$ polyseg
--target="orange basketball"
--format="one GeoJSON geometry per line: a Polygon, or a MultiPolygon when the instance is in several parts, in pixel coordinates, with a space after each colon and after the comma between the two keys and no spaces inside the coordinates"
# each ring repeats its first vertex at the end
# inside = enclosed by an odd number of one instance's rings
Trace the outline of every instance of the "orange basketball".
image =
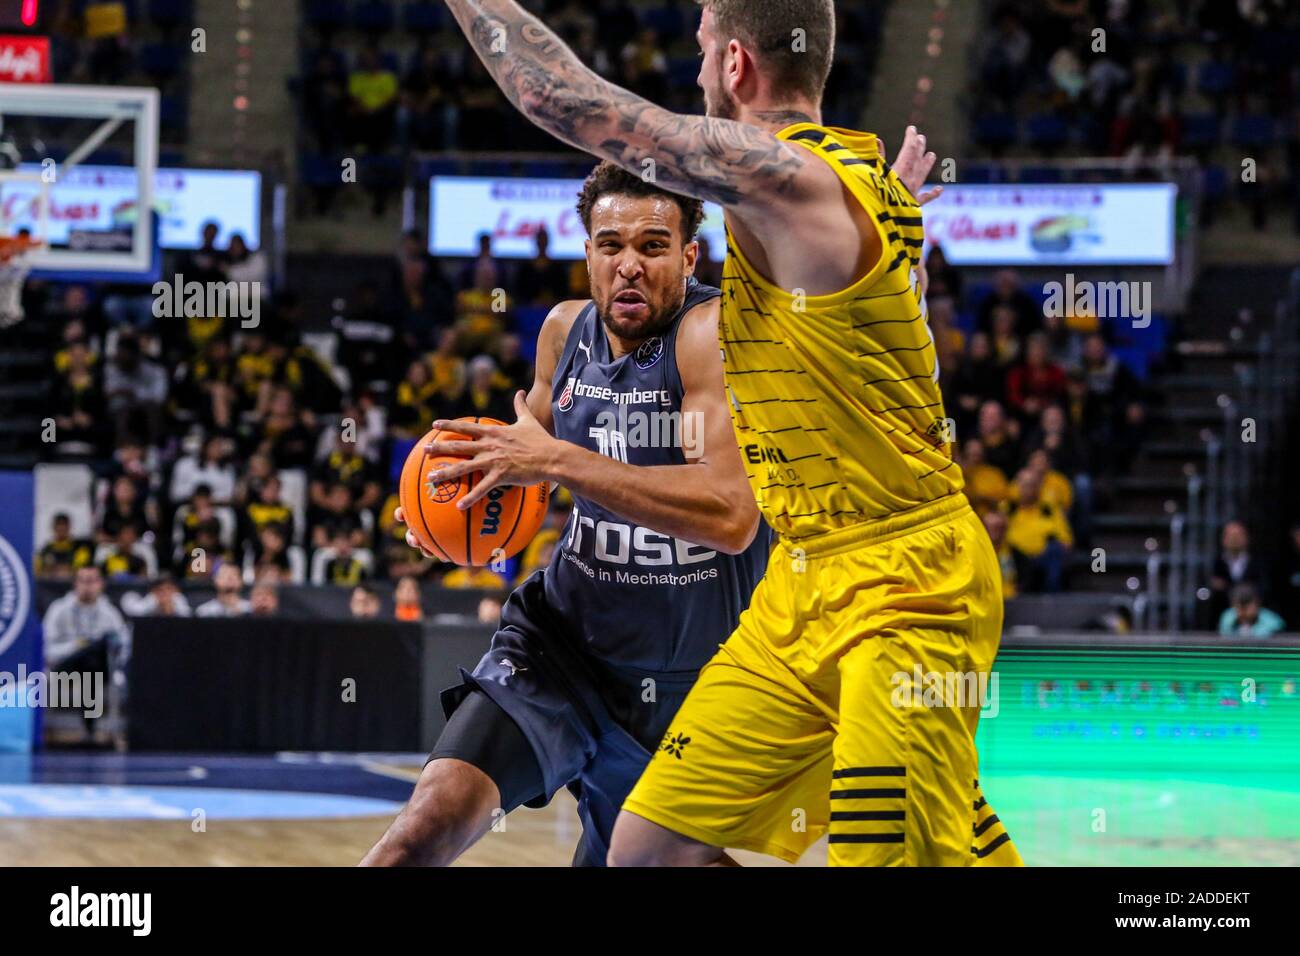
{"type": "MultiPolygon", "coordinates": [[[[497,487],[467,511],[458,510],[457,504],[483,477],[479,472],[446,482],[436,482],[429,476],[440,465],[466,460],[455,456],[431,456],[424,449],[432,441],[472,441],[469,436],[444,430],[433,430],[426,434],[411,451],[403,467],[399,489],[399,498],[408,527],[426,550],[450,562],[464,566],[483,566],[512,557],[524,549],[542,525],[548,508],[549,486],[545,483],[528,487],[497,487]]],[[[499,425],[505,424],[490,418],[474,418],[475,423],[499,425]]]]}

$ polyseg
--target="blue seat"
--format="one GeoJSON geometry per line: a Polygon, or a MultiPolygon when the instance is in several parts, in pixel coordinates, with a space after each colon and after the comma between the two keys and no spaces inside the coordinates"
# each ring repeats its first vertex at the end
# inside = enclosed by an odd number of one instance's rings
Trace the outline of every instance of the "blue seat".
{"type": "Polygon", "coordinates": [[[672,57],[668,63],[668,72],[670,84],[674,87],[684,89],[692,88],[697,84],[700,68],[700,58],[693,57],[672,57]]]}
{"type": "Polygon", "coordinates": [[[414,33],[430,33],[439,31],[442,27],[444,22],[444,6],[439,3],[424,2],[407,3],[403,7],[402,18],[405,29],[414,33]]]}
{"type": "Polygon", "coordinates": [[[339,158],[317,153],[303,152],[299,158],[299,172],[302,183],[309,186],[336,186],[342,183],[342,166],[339,158]]]}
{"type": "Polygon", "coordinates": [[[348,5],[342,0],[309,0],[305,10],[305,17],[308,24],[313,27],[322,30],[336,30],[344,28],[348,22],[348,5]]]}
{"type": "Polygon", "coordinates": [[[1181,141],[1183,146],[1195,149],[1207,148],[1216,145],[1220,138],[1220,119],[1218,115],[1209,112],[1203,113],[1189,114],[1183,117],[1182,122],[1181,141]]]}
{"type": "Polygon", "coordinates": [[[1042,184],[1059,184],[1063,178],[1063,173],[1059,167],[1047,166],[1034,166],[1032,167],[1025,167],[1021,170],[1019,181],[1023,183],[1042,184]]]}
{"type": "Polygon", "coordinates": [[[177,47],[167,44],[152,43],[142,46],[139,62],[141,69],[152,77],[161,78],[171,77],[179,71],[181,62],[181,56],[177,47]]]}
{"type": "Polygon", "coordinates": [[[1215,201],[1221,199],[1226,195],[1228,187],[1228,180],[1226,171],[1219,165],[1207,165],[1203,171],[1202,188],[1204,198],[1209,201],[1215,201]]]}
{"type": "Polygon", "coordinates": [[[1112,352],[1119,361],[1130,370],[1131,373],[1141,381],[1146,381],[1149,376],[1150,355],[1138,347],[1113,347],[1112,352]]]}
{"type": "Polygon", "coordinates": [[[1029,144],[1036,149],[1049,150],[1058,149],[1067,143],[1070,133],[1070,127],[1060,116],[1050,113],[1032,115],[1026,122],[1026,137],[1029,144]]]}
{"type": "Polygon", "coordinates": [[[679,8],[674,6],[646,9],[642,15],[642,21],[644,26],[654,29],[660,39],[666,41],[672,41],[681,37],[685,29],[685,21],[679,8]]]}
{"type": "Polygon", "coordinates": [[[159,118],[162,126],[182,130],[188,125],[188,98],[168,95],[160,97],[159,118]]]}
{"type": "Polygon", "coordinates": [[[372,33],[382,33],[392,30],[396,21],[395,11],[392,4],[386,0],[364,0],[352,10],[352,24],[357,30],[372,33]]]}
{"type": "Polygon", "coordinates": [[[1004,113],[990,113],[977,116],[974,121],[973,134],[975,140],[983,146],[992,148],[1009,146],[1018,139],[1018,124],[1014,116],[1004,113]]]}
{"type": "Polygon", "coordinates": [[[148,7],[149,18],[158,26],[164,28],[172,27],[191,22],[193,18],[193,0],[149,0],[148,7]]]}
{"type": "Polygon", "coordinates": [[[1198,71],[1198,87],[1201,92],[1210,96],[1217,96],[1225,94],[1233,88],[1235,79],[1235,70],[1232,64],[1209,61],[1202,64],[1198,71]]]}
{"type": "Polygon", "coordinates": [[[1259,148],[1268,148],[1274,144],[1276,137],[1276,123],[1272,116],[1261,114],[1253,114],[1239,117],[1233,122],[1232,143],[1237,146],[1259,148]]]}

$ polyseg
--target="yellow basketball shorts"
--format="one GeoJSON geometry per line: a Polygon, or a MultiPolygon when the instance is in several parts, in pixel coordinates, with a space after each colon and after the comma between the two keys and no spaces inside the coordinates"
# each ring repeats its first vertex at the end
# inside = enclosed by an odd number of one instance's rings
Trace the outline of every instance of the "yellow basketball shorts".
{"type": "Polygon", "coordinates": [[[688,837],[718,847],[755,850],[792,862],[827,832],[831,865],[1021,865],[1020,856],[979,788],[975,732],[1001,634],[1002,602],[999,564],[987,534],[962,495],[881,521],[778,547],[736,630],[704,669],[623,809],[688,837]]]}

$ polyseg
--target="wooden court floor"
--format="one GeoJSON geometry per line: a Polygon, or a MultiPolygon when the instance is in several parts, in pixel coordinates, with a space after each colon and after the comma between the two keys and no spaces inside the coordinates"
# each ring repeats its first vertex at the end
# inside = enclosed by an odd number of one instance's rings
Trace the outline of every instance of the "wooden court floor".
{"type": "MultiPolygon", "coordinates": [[[[319,819],[208,819],[202,832],[195,832],[190,820],[0,817],[0,866],[354,866],[389,826],[391,815],[319,819]]],[[[547,808],[539,810],[520,809],[506,818],[501,831],[489,833],[457,863],[464,866],[569,866],[579,833],[575,804],[569,793],[561,791],[547,808]]],[[[734,854],[744,865],[786,865],[772,858],[744,852],[734,854]]],[[[825,865],[825,842],[811,849],[800,865],[825,865]]],[[[416,778],[419,768],[385,767],[385,776],[416,778]]]]}

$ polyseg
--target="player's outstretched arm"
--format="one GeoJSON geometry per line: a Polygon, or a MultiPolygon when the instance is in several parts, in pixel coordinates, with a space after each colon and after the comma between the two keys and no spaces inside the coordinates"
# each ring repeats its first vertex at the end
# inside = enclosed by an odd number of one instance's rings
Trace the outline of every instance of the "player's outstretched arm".
{"type": "Polygon", "coordinates": [[[455,423],[456,430],[477,439],[471,442],[439,441],[428,446],[433,455],[464,456],[468,460],[448,466],[439,473],[443,481],[480,471],[484,477],[457,505],[463,509],[470,507],[495,487],[554,481],[641,526],[726,553],[741,553],[753,540],[760,518],[747,481],[728,412],[717,336],[718,304],[716,299],[695,308],[683,319],[677,337],[678,367],[684,390],[679,431],[687,465],[634,466],[552,437],[533,414],[522,392],[516,397],[517,424],[505,427],[455,423]]]}
{"type": "Polygon", "coordinates": [[[445,0],[473,47],[510,102],[533,122],[570,145],[613,162],[638,175],[644,175],[651,160],[656,183],[667,189],[734,208],[800,200],[805,189],[826,187],[826,182],[805,150],[782,141],[767,131],[735,121],[672,113],[604,79],[586,66],[552,31],[513,0],[445,0]]]}

